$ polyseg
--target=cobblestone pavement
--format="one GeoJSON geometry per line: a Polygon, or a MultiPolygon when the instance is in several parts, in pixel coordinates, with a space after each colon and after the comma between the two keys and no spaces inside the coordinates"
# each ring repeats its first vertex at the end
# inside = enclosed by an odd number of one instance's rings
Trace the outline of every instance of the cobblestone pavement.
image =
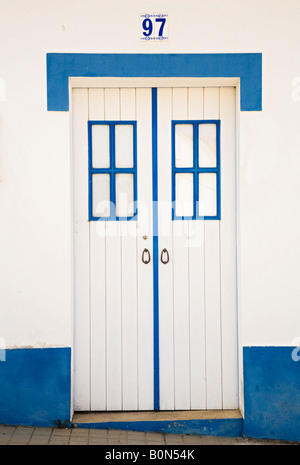
{"type": "Polygon", "coordinates": [[[8,426],[0,425],[0,445],[95,445],[162,445],[178,445],[180,446],[191,445],[283,445],[293,444],[298,446],[300,443],[290,443],[282,441],[274,441],[243,438],[213,437],[157,433],[114,430],[108,430],[77,428],[66,429],[56,428],[39,428],[19,426],[8,426]]]}

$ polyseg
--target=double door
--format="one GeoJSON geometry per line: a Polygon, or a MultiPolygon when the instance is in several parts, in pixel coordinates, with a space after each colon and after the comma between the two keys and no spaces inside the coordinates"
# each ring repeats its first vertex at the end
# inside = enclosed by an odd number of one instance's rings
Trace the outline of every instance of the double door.
{"type": "Polygon", "coordinates": [[[74,410],[80,411],[233,409],[238,407],[236,285],[235,153],[235,88],[204,88],[73,88],[72,110],[74,199],[74,410]]]}

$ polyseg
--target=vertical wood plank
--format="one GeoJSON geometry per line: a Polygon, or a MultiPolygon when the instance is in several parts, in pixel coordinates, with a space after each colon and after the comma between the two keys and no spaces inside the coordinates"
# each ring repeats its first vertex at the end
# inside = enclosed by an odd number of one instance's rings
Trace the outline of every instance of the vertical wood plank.
{"type": "MultiPolygon", "coordinates": [[[[106,228],[106,296],[107,312],[106,316],[107,334],[107,371],[106,375],[107,387],[107,410],[122,410],[122,302],[121,297],[122,293],[121,270],[121,247],[120,222],[108,221],[106,228]]],[[[119,89],[110,88],[105,90],[105,120],[120,120],[120,102],[119,97],[120,93],[119,89]]]]}
{"type": "MultiPolygon", "coordinates": [[[[90,340],[91,352],[91,410],[105,410],[107,405],[106,402],[106,275],[105,271],[106,263],[106,221],[92,222],[89,223],[90,231],[90,288],[91,310],[91,342],[90,340]]],[[[104,120],[104,89],[89,89],[89,120],[104,120]]]]}
{"type": "MultiPolygon", "coordinates": [[[[219,221],[213,220],[207,220],[205,223],[205,294],[206,316],[206,357],[207,389],[207,409],[222,409],[222,386],[221,341],[221,329],[220,286],[220,258],[219,254],[220,246],[219,221]]],[[[219,88],[204,88],[204,119],[219,119],[219,88]]]]}
{"type": "Polygon", "coordinates": [[[105,88],[105,92],[104,96],[105,102],[105,120],[111,120],[115,121],[120,120],[120,89],[118,88],[105,88]]]}
{"type": "Polygon", "coordinates": [[[190,315],[190,355],[191,385],[191,409],[206,409],[206,333],[205,310],[205,281],[204,258],[204,221],[189,221],[189,269],[190,315]]]}
{"type": "MultiPolygon", "coordinates": [[[[177,220],[173,222],[173,281],[174,309],[174,356],[175,370],[174,374],[175,390],[175,409],[190,409],[190,329],[189,296],[189,273],[188,222],[185,220],[181,221],[177,220]]],[[[186,120],[188,117],[188,92],[187,88],[174,88],[172,107],[173,111],[172,120],[186,120]]]]}
{"type": "Polygon", "coordinates": [[[188,111],[189,119],[199,119],[199,120],[203,119],[203,88],[189,88],[188,91],[188,111]]]}
{"type": "Polygon", "coordinates": [[[121,88],[120,91],[120,112],[121,120],[135,120],[136,116],[136,89],[134,88],[121,88]]]}
{"type": "MultiPolygon", "coordinates": [[[[191,409],[206,409],[206,346],[205,323],[205,285],[204,262],[204,221],[199,220],[197,221],[189,221],[189,285],[190,307],[190,343],[191,395],[191,409]]],[[[203,88],[189,88],[189,92],[188,115],[189,119],[199,120],[203,119],[203,88]]]]}
{"type": "Polygon", "coordinates": [[[136,93],[137,138],[137,150],[138,158],[137,162],[138,174],[138,207],[137,244],[137,295],[138,307],[137,321],[138,329],[138,410],[153,410],[153,382],[153,277],[152,216],[152,108],[151,89],[137,88],[136,93]],[[142,263],[142,255],[144,248],[149,249],[151,256],[151,260],[149,264],[142,263]]]}
{"type": "Polygon", "coordinates": [[[75,309],[74,330],[74,355],[75,359],[74,368],[74,406],[75,410],[90,410],[90,310],[89,287],[89,235],[88,212],[88,174],[87,151],[88,92],[87,89],[74,89],[72,95],[72,101],[73,161],[74,201],[74,302],[75,309]]]}
{"type": "Polygon", "coordinates": [[[221,160],[221,175],[222,179],[221,188],[222,210],[222,218],[220,223],[221,265],[221,292],[222,314],[222,358],[223,408],[228,409],[234,409],[238,407],[238,382],[237,359],[237,330],[236,275],[236,221],[235,217],[236,205],[236,193],[235,188],[236,184],[235,161],[235,88],[220,88],[220,117],[222,122],[221,133],[221,145],[222,149],[221,160]]]}
{"type": "Polygon", "coordinates": [[[160,369],[160,406],[161,410],[174,410],[174,387],[174,326],[173,303],[173,256],[171,208],[172,201],[171,196],[171,131],[172,109],[172,89],[166,88],[159,88],[157,92],[158,98],[157,112],[158,116],[158,188],[159,210],[159,259],[162,248],[166,248],[169,252],[170,260],[167,266],[159,262],[159,321],[160,369]]]}
{"type": "Polygon", "coordinates": [[[122,310],[121,295],[122,291],[121,276],[121,250],[120,227],[119,223],[109,221],[106,226],[106,293],[107,313],[106,317],[107,337],[107,364],[106,368],[107,396],[107,410],[122,410],[122,310]]]}
{"type": "MultiPolygon", "coordinates": [[[[122,255],[121,260],[122,294],[122,380],[123,410],[136,410],[138,406],[137,391],[138,387],[137,370],[137,272],[137,254],[136,245],[137,221],[120,221],[121,239],[121,251],[122,255]]],[[[135,107],[135,89],[120,89],[120,112],[121,120],[136,120],[135,107]]]]}

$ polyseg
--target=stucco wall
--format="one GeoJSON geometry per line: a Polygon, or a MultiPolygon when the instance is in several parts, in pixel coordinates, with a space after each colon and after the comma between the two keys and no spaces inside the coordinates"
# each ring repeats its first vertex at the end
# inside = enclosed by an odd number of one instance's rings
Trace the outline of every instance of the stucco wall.
{"type": "Polygon", "coordinates": [[[68,112],[47,112],[46,90],[46,54],[52,52],[75,53],[230,53],[260,52],[263,58],[263,112],[240,113],[240,142],[238,178],[239,182],[239,320],[242,345],[292,345],[298,336],[300,293],[298,285],[300,272],[299,219],[300,128],[300,53],[298,34],[299,1],[215,0],[209,2],[189,0],[183,2],[168,0],[150,2],[143,0],[120,1],[78,0],[0,0],[0,75],[2,82],[0,109],[0,195],[1,267],[0,292],[1,298],[0,335],[10,347],[70,346],[72,339],[72,257],[70,203],[72,198],[70,176],[70,121],[68,112]],[[169,40],[161,43],[140,42],[139,14],[148,10],[168,12],[169,18],[169,40]]]}

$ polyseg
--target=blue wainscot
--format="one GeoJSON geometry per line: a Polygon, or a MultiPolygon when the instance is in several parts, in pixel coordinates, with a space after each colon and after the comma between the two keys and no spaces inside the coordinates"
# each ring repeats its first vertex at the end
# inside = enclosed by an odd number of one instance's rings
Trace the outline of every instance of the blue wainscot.
{"type": "Polygon", "coordinates": [[[70,420],[71,393],[71,348],[27,348],[25,349],[14,349],[5,351],[5,359],[0,362],[0,423],[11,425],[40,426],[46,427],[54,426],[56,421],[65,422],[70,420]]]}
{"type": "Polygon", "coordinates": [[[244,375],[244,388],[245,416],[243,428],[244,436],[249,437],[275,439],[291,441],[300,441],[300,361],[295,356],[297,349],[292,347],[244,347],[243,353],[244,375]]]}
{"type": "MultiPolygon", "coordinates": [[[[130,428],[145,431],[160,431],[184,434],[228,435],[235,436],[245,435],[246,437],[300,441],[300,350],[292,347],[244,347],[243,352],[245,419],[222,419],[184,422],[186,421],[160,423],[130,422],[130,428]]],[[[71,420],[71,348],[67,348],[19,349],[6,350],[0,361],[0,424],[16,425],[52,427],[58,424],[69,424],[71,420]]],[[[107,422],[99,427],[129,429],[129,424],[123,425],[107,422]]],[[[100,426],[95,424],[78,425],[78,426],[95,428],[100,426]]]]}

